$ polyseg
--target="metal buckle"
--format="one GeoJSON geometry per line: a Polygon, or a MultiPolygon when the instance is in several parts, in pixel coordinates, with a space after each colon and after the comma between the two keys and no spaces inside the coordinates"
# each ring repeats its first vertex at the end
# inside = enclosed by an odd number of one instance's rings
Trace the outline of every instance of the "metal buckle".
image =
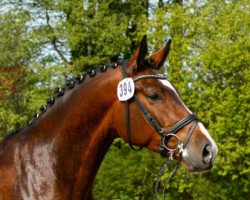
{"type": "Polygon", "coordinates": [[[183,147],[182,149],[183,144],[181,143],[180,139],[177,135],[173,133],[170,133],[168,134],[164,137],[162,139],[161,146],[162,150],[164,149],[168,151],[167,153],[169,154],[169,160],[173,160],[173,156],[175,152],[179,149],[182,151],[183,151],[183,147]],[[175,147],[176,148],[171,148],[167,147],[166,142],[170,139],[168,138],[172,137],[176,138],[178,142],[175,147]]]}

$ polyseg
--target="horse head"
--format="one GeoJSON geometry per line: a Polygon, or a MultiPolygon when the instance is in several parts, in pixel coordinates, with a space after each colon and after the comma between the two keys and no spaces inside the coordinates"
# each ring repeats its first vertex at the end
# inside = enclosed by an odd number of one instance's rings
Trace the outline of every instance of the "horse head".
{"type": "Polygon", "coordinates": [[[125,100],[121,99],[115,103],[114,119],[120,119],[115,122],[118,136],[131,144],[147,148],[155,152],[161,153],[163,157],[179,160],[188,171],[200,171],[209,170],[213,165],[218,149],[216,144],[198,117],[190,111],[181,99],[176,90],[171,83],[166,80],[166,77],[160,74],[160,70],[170,50],[171,40],[167,42],[166,46],[153,54],[146,59],[147,49],[146,37],[144,35],[139,47],[128,61],[123,64],[121,72],[122,80],[129,79],[127,82],[119,83],[117,96],[132,92],[130,96],[125,100]],[[121,117],[121,113],[125,113],[125,118],[121,117]]]}

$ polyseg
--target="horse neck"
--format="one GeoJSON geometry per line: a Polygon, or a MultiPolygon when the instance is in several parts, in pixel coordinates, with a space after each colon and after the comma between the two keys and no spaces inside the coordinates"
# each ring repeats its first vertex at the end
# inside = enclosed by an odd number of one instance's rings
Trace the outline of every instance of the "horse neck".
{"type": "Polygon", "coordinates": [[[53,170],[55,174],[55,179],[58,180],[58,191],[65,191],[65,196],[69,193],[73,194],[73,199],[81,198],[80,194],[87,194],[105,154],[112,143],[116,133],[111,127],[112,121],[112,104],[115,100],[116,88],[113,76],[116,70],[110,70],[106,72],[98,75],[94,78],[90,78],[73,90],[66,92],[64,96],[57,99],[55,103],[42,117],[32,124],[31,133],[34,143],[38,143],[48,145],[49,142],[53,153],[52,152],[50,160],[53,160],[53,170]],[[47,142],[41,141],[43,137],[47,142]]]}

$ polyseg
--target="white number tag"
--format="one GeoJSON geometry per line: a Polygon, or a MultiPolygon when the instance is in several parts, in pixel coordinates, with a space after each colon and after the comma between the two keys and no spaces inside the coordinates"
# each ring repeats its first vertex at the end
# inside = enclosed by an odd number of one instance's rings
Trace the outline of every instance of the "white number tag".
{"type": "Polygon", "coordinates": [[[120,101],[124,101],[128,100],[134,96],[135,87],[134,82],[132,78],[126,78],[122,80],[121,80],[118,85],[117,88],[117,94],[118,98],[120,101]]]}

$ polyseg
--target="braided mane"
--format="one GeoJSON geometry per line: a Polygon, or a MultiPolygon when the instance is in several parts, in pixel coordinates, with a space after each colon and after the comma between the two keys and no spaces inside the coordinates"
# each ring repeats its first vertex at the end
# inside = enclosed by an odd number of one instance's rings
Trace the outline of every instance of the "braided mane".
{"type": "Polygon", "coordinates": [[[67,81],[64,87],[60,88],[60,87],[55,88],[54,91],[54,96],[47,99],[46,104],[47,105],[44,105],[39,108],[39,112],[33,115],[33,116],[26,124],[26,126],[21,127],[7,133],[4,137],[4,139],[9,138],[19,132],[25,128],[29,126],[37,119],[41,116],[51,107],[55,104],[56,99],[62,97],[67,90],[73,90],[78,83],[78,85],[83,84],[87,77],[92,78],[94,78],[97,74],[98,73],[102,73],[106,72],[108,68],[112,68],[114,69],[124,61],[118,61],[116,62],[112,64],[106,64],[98,68],[90,68],[86,70],[86,73],[77,75],[76,77],[71,80],[67,81]]]}

